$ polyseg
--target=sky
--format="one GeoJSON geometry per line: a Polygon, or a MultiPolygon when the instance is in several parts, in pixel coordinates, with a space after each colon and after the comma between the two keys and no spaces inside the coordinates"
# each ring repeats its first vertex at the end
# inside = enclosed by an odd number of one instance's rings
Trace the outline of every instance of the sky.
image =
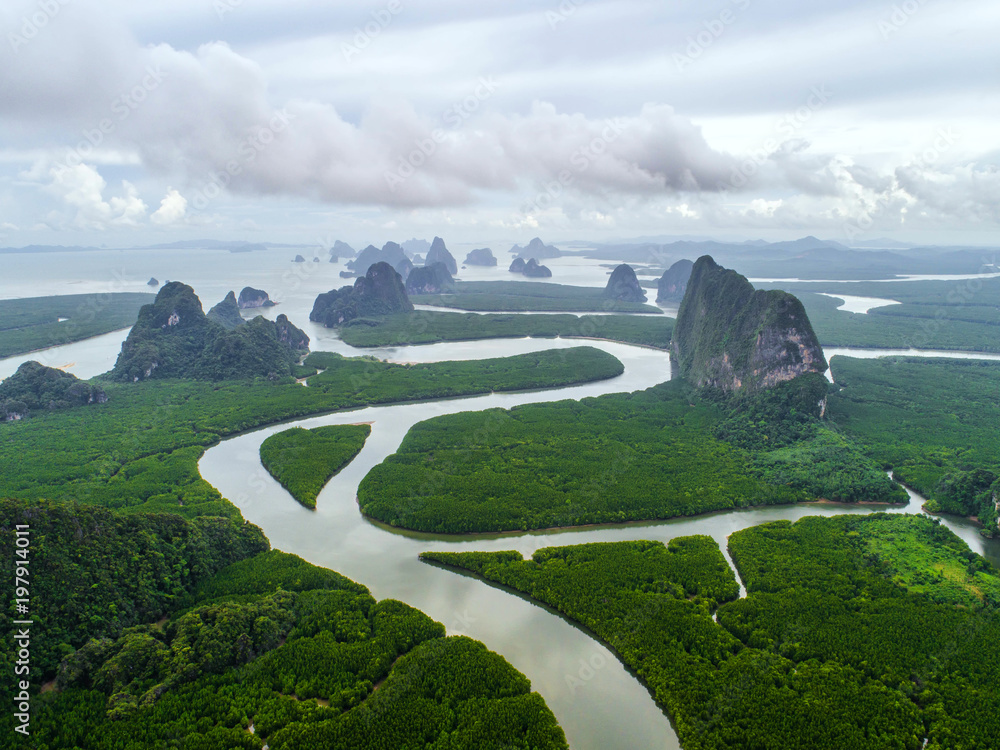
{"type": "Polygon", "coordinates": [[[917,243],[995,245],[1000,225],[1000,48],[996,43],[1000,6],[995,0],[841,0],[718,0],[680,4],[634,0],[530,0],[335,2],[312,0],[4,0],[0,16],[0,246],[38,244],[131,246],[194,238],[322,244],[341,238],[357,246],[439,235],[459,243],[570,239],[600,241],[655,235],[777,240],[812,235],[844,242],[885,237],[917,243]]]}

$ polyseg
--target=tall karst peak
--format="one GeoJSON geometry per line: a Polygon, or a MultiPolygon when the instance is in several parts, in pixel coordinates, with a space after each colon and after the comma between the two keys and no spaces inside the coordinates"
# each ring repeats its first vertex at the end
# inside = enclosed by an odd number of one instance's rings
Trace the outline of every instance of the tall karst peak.
{"type": "Polygon", "coordinates": [[[725,391],[759,391],[808,373],[824,373],[828,364],[802,304],[794,295],[778,290],[755,290],[748,280],[737,272],[721,267],[709,256],[702,256],[694,265],[678,315],[671,345],[672,356],[681,375],[699,387],[718,387],[725,391]]]}

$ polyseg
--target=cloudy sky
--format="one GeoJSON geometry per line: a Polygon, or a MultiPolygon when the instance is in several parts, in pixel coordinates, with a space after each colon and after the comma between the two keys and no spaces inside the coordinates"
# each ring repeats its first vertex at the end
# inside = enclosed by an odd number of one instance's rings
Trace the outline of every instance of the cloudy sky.
{"type": "Polygon", "coordinates": [[[4,0],[0,19],[0,244],[140,244],[198,237],[313,243],[338,238],[362,244],[438,234],[461,243],[512,239],[598,239],[660,234],[782,239],[812,234],[842,241],[879,237],[934,243],[1000,244],[1000,75],[1000,5],[994,0],[842,0],[714,0],[676,5],[658,0],[481,0],[391,0],[370,3],[309,0],[4,0]]]}

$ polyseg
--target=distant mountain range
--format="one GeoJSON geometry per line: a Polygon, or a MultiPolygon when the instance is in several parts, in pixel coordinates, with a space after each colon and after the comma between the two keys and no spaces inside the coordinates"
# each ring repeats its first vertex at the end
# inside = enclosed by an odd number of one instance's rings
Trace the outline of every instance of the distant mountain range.
{"type": "MultiPolygon", "coordinates": [[[[646,265],[662,271],[681,259],[694,260],[704,255],[711,255],[720,263],[750,278],[793,278],[817,280],[886,279],[901,275],[975,274],[985,271],[997,272],[995,249],[961,246],[918,246],[883,238],[855,243],[852,248],[840,242],[809,236],[792,241],[768,242],[761,240],[729,242],[693,237],[655,236],[599,244],[578,242],[563,243],[565,255],[574,255],[604,260],[646,265]]],[[[199,239],[158,244],[126,249],[145,250],[219,250],[237,253],[306,247],[304,245],[199,239]]],[[[0,248],[0,254],[21,253],[86,252],[110,249],[82,246],[58,246],[33,245],[20,248],[0,248]]],[[[426,240],[411,240],[406,243],[412,249],[423,249],[426,240]]],[[[644,269],[639,273],[646,276],[651,269],[644,269]]]]}
{"type": "Polygon", "coordinates": [[[205,239],[198,240],[188,240],[142,246],[118,248],[83,246],[31,245],[17,248],[9,247],[0,249],[0,254],[70,252],[83,252],[117,250],[123,249],[136,250],[183,250],[194,249],[217,250],[227,250],[231,252],[241,252],[262,251],[270,249],[301,248],[307,246],[300,244],[265,243],[252,243],[244,241],[225,241],[205,239]]]}
{"type": "Polygon", "coordinates": [[[845,280],[860,279],[887,279],[902,275],[976,274],[985,271],[1000,271],[994,264],[992,252],[984,248],[962,247],[900,247],[892,249],[861,249],[848,247],[840,243],[809,236],[798,240],[772,243],[760,242],[734,243],[682,240],[668,243],[640,242],[598,245],[574,253],[580,256],[620,262],[645,263],[664,270],[681,259],[694,260],[704,255],[711,255],[724,265],[752,278],[784,278],[845,280]]]}

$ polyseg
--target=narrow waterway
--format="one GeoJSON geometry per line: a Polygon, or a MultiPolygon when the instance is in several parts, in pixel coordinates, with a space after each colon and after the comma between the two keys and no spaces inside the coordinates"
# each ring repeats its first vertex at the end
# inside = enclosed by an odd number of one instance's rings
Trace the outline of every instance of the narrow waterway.
{"type": "MultiPolygon", "coordinates": [[[[369,408],[295,422],[304,427],[361,422],[372,422],[372,434],[359,456],[321,492],[315,513],[302,508],[261,468],[258,448],[266,437],[291,426],[287,424],[236,437],[210,449],[199,464],[202,475],[240,508],[247,519],[261,526],[275,547],[301,555],[311,562],[337,570],[367,585],[377,597],[401,599],[447,625],[449,632],[471,635],[503,655],[528,676],[560,720],[574,750],[601,750],[612,747],[679,748],[674,731],[645,688],[599,643],[555,613],[474,579],[419,562],[418,553],[427,550],[517,550],[527,556],[541,547],[599,541],[650,539],[663,541],[692,534],[709,534],[725,549],[727,537],[735,531],[772,520],[875,511],[920,512],[921,499],[911,492],[910,505],[897,507],[818,504],[729,511],[667,521],[462,538],[399,531],[368,521],[357,511],[356,488],[368,471],[394,452],[413,423],[445,414],[643,389],[669,378],[669,361],[665,352],[604,342],[592,342],[620,359],[627,366],[624,375],[605,382],[543,392],[494,395],[446,401],[369,408]]],[[[555,343],[543,340],[505,340],[415,347],[391,352],[395,359],[420,360],[506,356],[555,343]]],[[[972,523],[948,520],[947,524],[975,549],[1000,565],[1000,553],[979,536],[972,523]]],[[[578,345],[579,341],[557,341],[559,346],[578,345]]]]}

